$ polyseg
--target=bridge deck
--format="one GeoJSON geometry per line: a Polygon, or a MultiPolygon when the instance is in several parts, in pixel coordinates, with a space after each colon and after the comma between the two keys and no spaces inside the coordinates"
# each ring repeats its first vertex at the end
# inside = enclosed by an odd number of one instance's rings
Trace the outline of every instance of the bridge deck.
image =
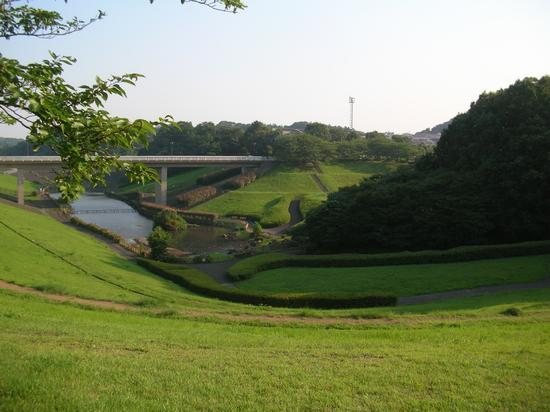
{"type": "MultiPolygon", "coordinates": [[[[223,165],[236,165],[257,164],[267,162],[275,162],[273,158],[261,156],[119,156],[118,159],[125,162],[133,163],[137,162],[152,166],[170,166],[175,167],[179,165],[183,166],[190,165],[195,166],[216,164],[223,165]]],[[[61,165],[61,158],[58,156],[0,156],[0,166],[5,166],[14,167],[26,165],[38,166],[39,165],[61,165]]]]}

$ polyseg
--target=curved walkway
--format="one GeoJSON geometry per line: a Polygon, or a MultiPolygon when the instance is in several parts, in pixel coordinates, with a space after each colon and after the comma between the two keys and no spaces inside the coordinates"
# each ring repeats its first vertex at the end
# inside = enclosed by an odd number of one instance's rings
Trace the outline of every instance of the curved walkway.
{"type": "Polygon", "coordinates": [[[280,226],[273,228],[263,229],[263,232],[272,235],[279,235],[303,220],[303,216],[300,210],[300,199],[295,199],[290,202],[289,206],[288,211],[290,215],[290,222],[280,226]]]}
{"type": "Polygon", "coordinates": [[[550,288],[550,277],[542,280],[534,282],[481,287],[469,289],[465,289],[442,292],[398,298],[397,306],[420,304],[450,299],[471,297],[502,292],[509,292],[536,289],[550,288]]]}
{"type": "Polygon", "coordinates": [[[138,310],[137,307],[127,304],[110,301],[82,298],[74,296],[57,294],[45,292],[35,289],[6,282],[7,281],[0,280],[0,289],[3,289],[16,292],[29,294],[57,302],[65,302],[78,304],[100,308],[114,310],[138,310]]]}
{"type": "Polygon", "coordinates": [[[228,287],[235,287],[233,281],[227,274],[230,267],[234,265],[238,261],[234,260],[218,263],[191,264],[185,265],[194,268],[208,275],[222,285],[228,287]]]}

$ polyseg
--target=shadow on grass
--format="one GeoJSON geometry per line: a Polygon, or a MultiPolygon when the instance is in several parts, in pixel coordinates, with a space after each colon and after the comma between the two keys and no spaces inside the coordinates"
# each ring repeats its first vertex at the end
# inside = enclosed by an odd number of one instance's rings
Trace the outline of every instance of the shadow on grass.
{"type": "Polygon", "coordinates": [[[513,292],[503,292],[473,297],[453,299],[423,304],[407,306],[399,306],[392,308],[392,312],[401,314],[410,313],[418,314],[436,312],[451,312],[473,310],[479,310],[487,307],[513,304],[525,309],[550,308],[550,288],[513,292]]]}

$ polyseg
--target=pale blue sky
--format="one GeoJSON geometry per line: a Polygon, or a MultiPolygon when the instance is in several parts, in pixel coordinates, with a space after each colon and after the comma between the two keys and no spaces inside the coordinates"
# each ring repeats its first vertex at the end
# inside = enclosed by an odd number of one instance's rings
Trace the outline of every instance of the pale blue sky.
{"type": "MultiPolygon", "coordinates": [[[[180,6],[180,0],[156,0],[152,6],[148,0],[71,0],[66,4],[60,0],[39,0],[31,4],[58,8],[67,16],[91,17],[97,9],[107,11],[107,17],[82,32],[53,40],[22,39],[0,40],[0,50],[4,55],[30,61],[47,57],[48,50],[77,57],[79,62],[68,71],[67,78],[77,85],[92,82],[96,76],[138,71],[147,77],[130,90],[128,98],[113,100],[109,107],[113,114],[151,119],[167,114],[193,122],[229,120],[240,122],[260,121],[281,124],[303,120],[345,125],[349,122],[348,95],[356,97],[356,128],[362,130],[413,132],[442,122],[467,109],[480,93],[505,87],[520,77],[550,75],[550,0],[245,0],[249,7],[235,15],[215,12],[197,5],[180,6]]],[[[24,131],[0,126],[0,136],[23,137],[24,131]]]]}

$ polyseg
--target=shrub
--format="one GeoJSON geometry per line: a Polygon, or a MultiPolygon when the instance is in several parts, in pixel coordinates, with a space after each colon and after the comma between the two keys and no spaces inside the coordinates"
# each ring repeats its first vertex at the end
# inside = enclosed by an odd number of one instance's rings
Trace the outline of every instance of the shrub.
{"type": "Polygon", "coordinates": [[[261,236],[263,233],[263,229],[260,223],[258,222],[254,222],[252,226],[252,229],[255,236],[261,236]]]}
{"type": "Polygon", "coordinates": [[[165,258],[170,237],[168,233],[159,226],[156,226],[148,238],[149,245],[151,249],[150,255],[153,259],[157,260],[161,260],[165,258]]]}
{"type": "Polygon", "coordinates": [[[479,246],[465,246],[442,251],[401,252],[397,253],[369,254],[308,255],[290,255],[278,253],[259,255],[244,260],[237,263],[229,269],[229,276],[236,281],[250,278],[256,273],[267,270],[284,267],[359,267],[416,264],[422,264],[445,263],[522,256],[526,256],[550,253],[550,241],[539,241],[514,244],[479,246]]]}
{"type": "Polygon", "coordinates": [[[521,315],[522,313],[522,312],[519,308],[512,307],[508,308],[501,313],[502,315],[509,316],[514,316],[516,317],[521,315]]]}
{"type": "Polygon", "coordinates": [[[175,210],[165,209],[160,212],[156,214],[154,218],[154,222],[155,226],[159,226],[166,230],[171,231],[185,231],[187,227],[187,223],[184,218],[179,215],[175,210]]]}
{"type": "Polygon", "coordinates": [[[225,169],[203,176],[199,177],[196,181],[197,185],[209,185],[231,177],[240,174],[241,170],[240,168],[233,168],[229,169],[225,169]]]}
{"type": "Polygon", "coordinates": [[[217,194],[217,189],[212,186],[205,186],[180,194],[175,198],[185,207],[190,207],[195,205],[206,201],[213,197],[217,194]]]}
{"type": "Polygon", "coordinates": [[[252,172],[249,172],[243,175],[238,176],[224,183],[223,188],[226,189],[233,190],[245,187],[256,180],[256,174],[252,172]]]}
{"type": "Polygon", "coordinates": [[[193,268],[143,259],[138,259],[138,263],[159,276],[171,281],[191,291],[207,296],[240,303],[281,307],[299,307],[322,308],[327,309],[384,306],[394,306],[398,299],[394,296],[372,296],[357,294],[329,294],[325,293],[301,294],[281,294],[271,295],[263,293],[252,292],[226,287],[218,283],[207,275],[193,268]]]}

